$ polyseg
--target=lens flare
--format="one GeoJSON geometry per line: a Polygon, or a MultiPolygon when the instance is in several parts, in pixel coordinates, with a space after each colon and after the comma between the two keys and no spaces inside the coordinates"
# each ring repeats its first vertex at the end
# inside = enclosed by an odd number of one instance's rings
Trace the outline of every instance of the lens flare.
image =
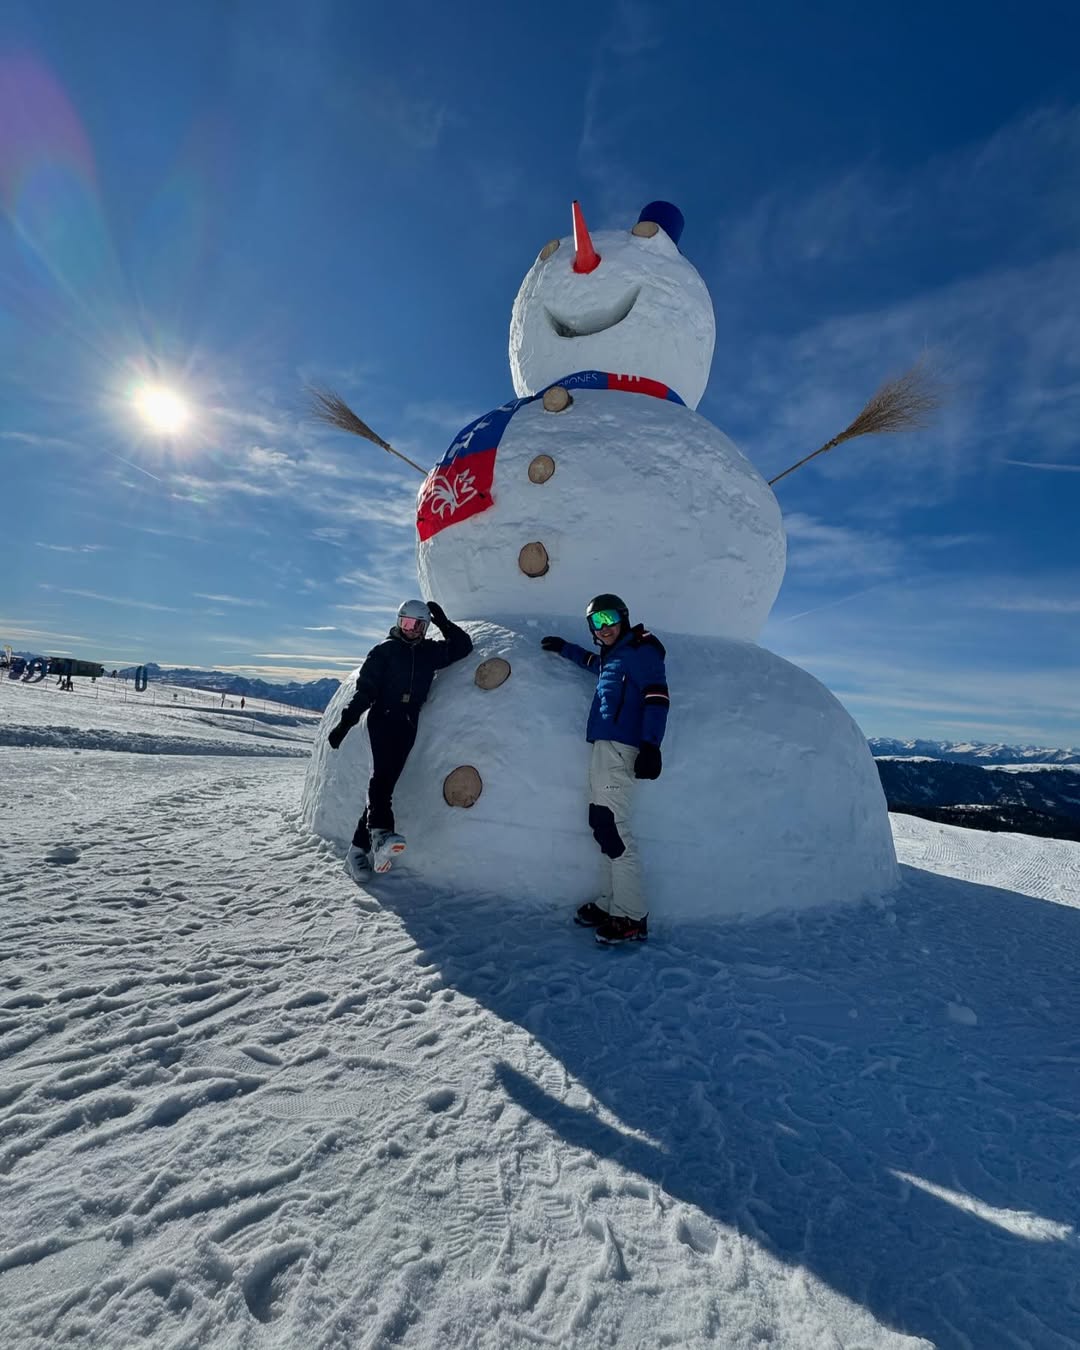
{"type": "Polygon", "coordinates": [[[190,411],[184,400],[174,391],[160,385],[146,385],[136,391],[133,400],[137,413],[151,430],[164,435],[176,434],[184,428],[190,419],[190,411]]]}

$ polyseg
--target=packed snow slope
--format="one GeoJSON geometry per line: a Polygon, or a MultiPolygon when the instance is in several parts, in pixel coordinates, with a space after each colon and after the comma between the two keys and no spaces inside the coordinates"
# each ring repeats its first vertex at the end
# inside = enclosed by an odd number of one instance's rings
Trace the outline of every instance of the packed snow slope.
{"type": "Polygon", "coordinates": [[[177,754],[220,754],[242,756],[307,756],[320,720],[319,714],[258,700],[245,701],[245,709],[240,709],[240,698],[154,683],[137,693],[132,682],[103,678],[95,682],[76,678],[72,692],[63,691],[51,677],[39,682],[14,681],[0,676],[0,746],[50,746],[69,749],[114,749],[130,753],[177,754]]]}
{"type": "MultiPolygon", "coordinates": [[[[1077,1129],[1080,1004],[1080,844],[964,832],[904,817],[893,820],[904,879],[892,902],[726,925],[706,946],[694,924],[658,921],[649,946],[604,951],[562,913],[433,892],[397,868],[365,893],[346,880],[338,852],[299,824],[303,759],[243,754],[223,724],[216,753],[199,709],[188,714],[204,754],[124,753],[123,738],[157,733],[113,704],[59,694],[65,725],[114,731],[110,751],[27,744],[0,747],[0,885],[4,939],[0,947],[0,1344],[7,1350],[47,1347],[355,1350],[541,1347],[961,1347],[1060,1350],[1080,1344],[1077,1129]]],[[[0,725],[47,726],[43,691],[4,689],[0,725]]]]}

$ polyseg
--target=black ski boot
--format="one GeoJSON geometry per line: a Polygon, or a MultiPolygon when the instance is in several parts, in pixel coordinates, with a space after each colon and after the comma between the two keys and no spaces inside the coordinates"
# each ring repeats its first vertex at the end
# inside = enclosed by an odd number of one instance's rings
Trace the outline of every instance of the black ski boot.
{"type": "Polygon", "coordinates": [[[602,945],[617,945],[625,942],[646,941],[648,937],[647,915],[637,919],[614,915],[606,917],[606,921],[597,927],[595,940],[602,945]]]}
{"type": "Polygon", "coordinates": [[[608,912],[592,901],[585,903],[576,910],[573,921],[580,926],[595,928],[609,920],[610,916],[608,912]]]}

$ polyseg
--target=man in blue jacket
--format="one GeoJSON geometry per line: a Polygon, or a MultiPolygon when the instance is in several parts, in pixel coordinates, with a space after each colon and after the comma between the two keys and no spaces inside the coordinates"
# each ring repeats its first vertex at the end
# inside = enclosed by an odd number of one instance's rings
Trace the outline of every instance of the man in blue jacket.
{"type": "Polygon", "coordinates": [[[665,730],[669,703],[664,646],[640,624],[630,626],[628,607],[619,596],[607,592],[592,599],[585,614],[597,652],[590,652],[557,636],[545,636],[540,642],[544,649],[561,655],[597,675],[597,687],[589,714],[585,737],[591,744],[589,823],[600,849],[610,863],[610,882],[598,902],[586,902],[576,911],[575,922],[596,929],[596,941],[605,944],[647,940],[647,914],[638,852],[629,821],[638,779],[658,779],[662,766],[660,746],[665,730]]]}

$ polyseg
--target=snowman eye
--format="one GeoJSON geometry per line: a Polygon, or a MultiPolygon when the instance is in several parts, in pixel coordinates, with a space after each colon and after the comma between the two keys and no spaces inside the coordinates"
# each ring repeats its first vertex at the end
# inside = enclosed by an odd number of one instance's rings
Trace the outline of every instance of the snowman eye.
{"type": "Polygon", "coordinates": [[[560,247],[561,240],[556,238],[549,241],[542,249],[539,254],[538,261],[544,262],[551,257],[560,247]]]}
{"type": "Polygon", "coordinates": [[[655,222],[649,221],[639,221],[631,228],[631,233],[636,236],[646,238],[650,238],[656,235],[659,231],[659,227],[655,222]]]}

